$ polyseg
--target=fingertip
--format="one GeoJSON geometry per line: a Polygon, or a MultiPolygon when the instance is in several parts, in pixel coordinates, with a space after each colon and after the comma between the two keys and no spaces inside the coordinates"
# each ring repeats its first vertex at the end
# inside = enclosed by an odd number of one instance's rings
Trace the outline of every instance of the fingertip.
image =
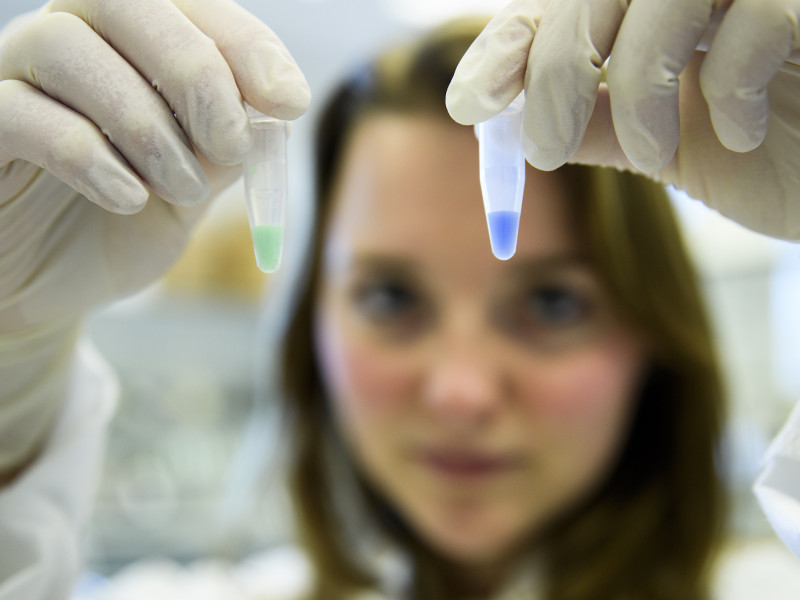
{"type": "Polygon", "coordinates": [[[186,178],[184,185],[180,187],[179,193],[167,192],[163,192],[159,195],[166,201],[177,206],[188,207],[196,206],[201,204],[210,196],[210,189],[208,181],[203,174],[203,177],[197,178],[186,178]]]}
{"type": "Polygon", "coordinates": [[[796,12],[781,7],[786,3],[751,1],[733,2],[721,24],[702,63],[699,76],[700,87],[708,105],[713,127],[720,142],[724,147],[737,152],[748,152],[758,147],[767,135],[770,110],[768,88],[796,47],[798,33],[796,12]]]}
{"type": "Polygon", "coordinates": [[[464,84],[451,82],[446,92],[445,103],[448,113],[454,121],[462,125],[473,125],[483,121],[491,117],[494,113],[485,110],[481,105],[481,97],[467,90],[465,94],[464,84]]]}
{"type": "Polygon", "coordinates": [[[310,105],[311,97],[310,86],[298,65],[277,38],[267,37],[248,45],[238,44],[229,46],[225,49],[238,86],[245,101],[260,112],[271,117],[286,120],[294,120],[304,114],[310,105]]]}
{"type": "Polygon", "coordinates": [[[769,104],[764,90],[737,88],[736,84],[730,81],[730,77],[726,71],[721,71],[717,61],[706,58],[700,70],[699,77],[700,89],[708,107],[709,116],[718,140],[727,149],[737,152],[748,152],[758,147],[766,137],[769,114],[769,104]]]}
{"type": "Polygon", "coordinates": [[[200,2],[182,3],[182,11],[205,35],[214,40],[217,48],[225,59],[244,100],[263,114],[283,120],[294,120],[306,112],[310,104],[311,92],[305,77],[291,54],[278,36],[259,19],[237,4],[224,0],[224,10],[218,10],[216,3],[200,2]]]}
{"type": "Polygon", "coordinates": [[[542,171],[552,171],[557,169],[565,164],[569,158],[568,154],[557,149],[545,149],[541,147],[523,133],[521,139],[522,145],[526,160],[535,168],[542,171]]]}
{"type": "Polygon", "coordinates": [[[276,72],[274,70],[258,80],[251,80],[243,91],[245,101],[264,115],[278,119],[290,121],[299,118],[308,110],[311,100],[311,90],[305,78],[295,65],[276,72]]]}
{"type": "Polygon", "coordinates": [[[274,92],[262,93],[255,99],[247,99],[247,102],[260,112],[270,117],[289,121],[297,119],[305,113],[309,106],[311,97],[310,90],[306,84],[300,90],[296,87],[290,91],[286,88],[276,87],[274,92]]]}
{"type": "Polygon", "coordinates": [[[297,87],[291,97],[291,102],[287,102],[287,114],[284,118],[288,120],[293,120],[303,115],[308,109],[311,103],[312,95],[310,87],[305,78],[301,76],[301,80],[298,82],[297,87]]]}
{"type": "Polygon", "coordinates": [[[632,140],[629,136],[626,141],[620,138],[620,144],[626,157],[635,168],[645,174],[652,174],[664,168],[673,158],[677,149],[677,142],[673,144],[656,141],[650,134],[643,134],[632,140]]]}
{"type": "Polygon", "coordinates": [[[106,209],[110,212],[125,216],[133,215],[142,211],[146,205],[146,203],[120,201],[119,199],[110,200],[106,198],[94,197],[95,198],[90,197],[90,200],[106,209]]]}
{"type": "Polygon", "coordinates": [[[765,139],[767,130],[766,123],[762,127],[756,118],[744,124],[738,120],[731,118],[725,111],[710,105],[709,110],[713,127],[720,142],[725,148],[735,152],[744,153],[756,149],[765,139]]]}
{"type": "Polygon", "coordinates": [[[626,152],[626,155],[635,168],[645,174],[652,174],[664,168],[672,159],[674,152],[670,154],[663,154],[656,151],[652,153],[642,152],[638,153],[632,152],[626,152]]]}
{"type": "Polygon", "coordinates": [[[498,90],[494,93],[487,92],[484,83],[454,76],[446,92],[445,103],[448,112],[453,120],[462,125],[473,125],[484,121],[500,113],[517,97],[522,90],[522,81],[516,82],[503,86],[503,90],[498,90]]]}
{"type": "Polygon", "coordinates": [[[645,102],[633,103],[629,106],[624,102],[613,103],[614,97],[612,92],[612,100],[611,104],[614,126],[620,146],[625,155],[635,168],[647,174],[660,170],[672,160],[677,150],[680,136],[680,118],[678,112],[676,97],[650,98],[645,102]]]}
{"type": "Polygon", "coordinates": [[[446,92],[445,103],[451,118],[462,125],[473,125],[493,117],[504,109],[522,92],[528,56],[536,27],[529,17],[517,14],[518,8],[512,3],[495,16],[463,55],[459,62],[446,92]]]}
{"type": "Polygon", "coordinates": [[[276,85],[274,90],[270,93],[268,105],[267,104],[268,112],[264,113],[276,118],[289,121],[297,119],[307,111],[311,101],[311,90],[305,78],[301,75],[292,80],[288,85],[276,85]]]}
{"type": "Polygon", "coordinates": [[[769,115],[769,104],[765,88],[744,87],[731,82],[727,72],[721,77],[718,61],[706,60],[703,64],[699,76],[700,88],[707,104],[713,128],[721,144],[728,149],[737,152],[748,152],[758,147],[765,139],[768,127],[769,115]]]}
{"type": "Polygon", "coordinates": [[[446,91],[445,100],[445,105],[449,115],[456,122],[462,125],[474,125],[475,123],[469,121],[469,119],[465,119],[461,111],[461,104],[458,90],[454,89],[452,80],[446,91]]]}
{"type": "Polygon", "coordinates": [[[149,198],[149,191],[134,175],[122,169],[115,169],[116,172],[106,174],[96,178],[88,177],[86,189],[78,190],[91,201],[112,213],[123,215],[131,215],[140,212],[146,205],[149,198]]]}

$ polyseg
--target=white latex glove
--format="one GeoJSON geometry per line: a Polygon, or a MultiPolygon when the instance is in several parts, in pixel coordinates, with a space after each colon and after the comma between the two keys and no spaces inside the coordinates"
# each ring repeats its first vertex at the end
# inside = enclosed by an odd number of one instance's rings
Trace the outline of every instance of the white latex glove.
{"type": "Polygon", "coordinates": [[[310,96],[305,80],[284,46],[265,25],[230,0],[138,0],[129,3],[94,0],[53,0],[38,12],[11,23],[0,39],[0,485],[7,482],[35,455],[56,416],[81,315],[92,307],[135,291],[155,279],[177,258],[210,197],[238,177],[237,163],[250,144],[250,132],[242,98],[261,111],[287,120],[297,117],[306,109],[310,96]]]}
{"type": "Polygon", "coordinates": [[[800,48],[800,0],[514,0],[490,22],[460,63],[448,91],[447,105],[453,119],[465,125],[483,121],[502,110],[525,87],[524,144],[527,160],[539,169],[552,170],[569,161],[643,171],[658,181],[675,186],[749,228],[779,238],[800,240],[800,68],[791,62],[800,48]],[[606,85],[601,67],[609,56],[606,85]]]}
{"type": "Polygon", "coordinates": [[[767,451],[765,458],[765,468],[754,486],[754,492],[771,524],[780,538],[799,559],[800,557],[800,402],[798,402],[786,423],[767,451]]]}

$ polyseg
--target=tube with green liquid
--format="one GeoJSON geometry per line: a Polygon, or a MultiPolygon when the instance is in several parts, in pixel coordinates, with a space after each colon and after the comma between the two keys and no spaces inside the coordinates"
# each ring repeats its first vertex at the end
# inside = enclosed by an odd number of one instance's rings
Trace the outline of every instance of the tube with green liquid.
{"type": "Polygon", "coordinates": [[[286,156],[287,122],[267,116],[247,105],[253,137],[253,145],[243,161],[245,191],[248,214],[257,266],[263,271],[269,273],[274,272],[280,266],[282,253],[285,223],[287,188],[286,156]]]}

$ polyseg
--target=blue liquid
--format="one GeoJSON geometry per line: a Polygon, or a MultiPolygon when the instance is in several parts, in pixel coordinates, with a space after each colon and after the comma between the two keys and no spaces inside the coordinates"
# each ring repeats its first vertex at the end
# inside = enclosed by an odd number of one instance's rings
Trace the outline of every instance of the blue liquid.
{"type": "Polygon", "coordinates": [[[516,248],[520,217],[520,213],[513,211],[492,211],[487,214],[487,218],[490,238],[493,253],[498,259],[505,260],[509,259],[514,255],[516,248]]]}

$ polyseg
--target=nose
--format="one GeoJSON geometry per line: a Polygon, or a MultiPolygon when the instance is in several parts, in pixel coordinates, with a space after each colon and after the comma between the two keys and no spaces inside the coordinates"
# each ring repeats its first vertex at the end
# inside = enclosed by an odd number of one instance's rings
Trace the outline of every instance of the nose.
{"type": "Polygon", "coordinates": [[[485,426],[494,420],[501,409],[504,399],[508,392],[504,383],[501,367],[492,353],[492,349],[484,342],[482,346],[480,340],[462,341],[437,348],[436,356],[429,364],[429,369],[423,392],[423,399],[426,409],[440,424],[454,430],[469,432],[485,426]]]}

